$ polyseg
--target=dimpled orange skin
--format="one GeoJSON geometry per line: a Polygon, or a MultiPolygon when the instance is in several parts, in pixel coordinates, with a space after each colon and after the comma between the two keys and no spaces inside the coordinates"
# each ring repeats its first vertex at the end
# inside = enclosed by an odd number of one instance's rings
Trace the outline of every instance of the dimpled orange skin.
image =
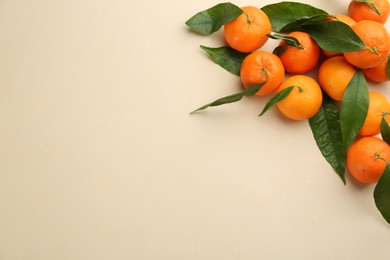
{"type": "Polygon", "coordinates": [[[308,76],[302,75],[296,75],[289,78],[282,83],[278,89],[278,93],[289,86],[294,86],[294,87],[287,97],[283,99],[276,104],[279,110],[288,118],[295,120],[303,120],[308,119],[315,115],[321,107],[322,101],[322,92],[320,87],[314,79],[308,76]]]}
{"type": "MultiPolygon", "coordinates": [[[[390,113],[390,104],[386,96],[378,92],[373,92],[373,91],[369,93],[369,106],[366,118],[364,123],[358,133],[361,136],[371,136],[376,135],[380,133],[380,126],[382,119],[384,113],[390,113]]],[[[386,121],[390,121],[390,114],[385,116],[386,121]]]]}
{"type": "Polygon", "coordinates": [[[246,88],[253,85],[262,83],[267,80],[267,82],[255,95],[263,96],[271,93],[275,91],[279,86],[284,79],[285,73],[282,63],[279,58],[279,57],[269,52],[262,51],[258,51],[250,54],[244,59],[241,67],[240,74],[241,79],[244,87],[246,88]]]}
{"type": "Polygon", "coordinates": [[[378,14],[371,8],[366,4],[362,2],[351,1],[348,7],[348,14],[356,21],[366,20],[370,20],[378,22],[384,25],[388,18],[390,10],[390,6],[388,0],[371,0],[380,11],[381,15],[378,14]]]}
{"type": "Polygon", "coordinates": [[[270,21],[267,15],[263,11],[256,7],[252,6],[246,6],[241,8],[244,13],[234,20],[224,25],[224,35],[227,42],[230,47],[241,52],[252,52],[258,49],[264,45],[268,39],[267,34],[270,34],[272,29],[270,21]]]}
{"type": "Polygon", "coordinates": [[[353,26],[356,22],[353,18],[347,15],[343,14],[334,14],[333,17],[329,17],[329,18],[325,20],[330,21],[337,21],[337,20],[342,22],[350,26],[353,26]]]}
{"type": "Polygon", "coordinates": [[[349,148],[347,155],[347,167],[352,176],[360,182],[368,184],[377,183],[385,168],[387,163],[383,160],[377,158],[377,155],[384,159],[388,161],[390,160],[390,148],[388,144],[380,138],[370,136],[368,137],[363,137],[354,142],[349,148]]]}
{"type": "MultiPolygon", "coordinates": [[[[319,60],[320,50],[318,45],[307,33],[301,32],[291,32],[287,36],[296,38],[299,42],[302,45],[303,49],[296,47],[291,46],[279,56],[283,64],[286,71],[293,74],[303,74],[313,69],[317,64],[319,60]]],[[[284,41],[281,41],[279,45],[280,46],[288,44],[284,41]]]]}
{"type": "Polygon", "coordinates": [[[372,68],[364,69],[362,69],[363,74],[369,79],[375,82],[384,82],[389,81],[389,78],[387,74],[387,70],[388,58],[383,61],[377,66],[372,68]]]}
{"type": "Polygon", "coordinates": [[[331,98],[337,101],[341,101],[343,97],[345,91],[349,83],[353,77],[356,72],[355,67],[348,63],[344,56],[335,56],[329,58],[323,62],[319,68],[318,73],[318,80],[321,87],[331,98]]]}
{"type": "Polygon", "coordinates": [[[368,48],[356,51],[350,52],[344,52],[345,58],[353,65],[359,68],[371,68],[376,66],[380,64],[389,55],[390,47],[390,36],[385,27],[381,24],[377,22],[368,20],[362,20],[351,27],[354,31],[362,40],[368,48]],[[374,53],[371,49],[375,48],[378,53],[374,53]]]}
{"type": "MultiPolygon", "coordinates": [[[[352,26],[357,22],[349,16],[342,14],[334,14],[333,17],[330,17],[325,20],[328,21],[339,21],[344,23],[351,27],[352,26]]],[[[342,53],[340,52],[332,52],[325,50],[322,49],[322,53],[326,56],[329,57],[338,55],[342,55],[342,53]]]]}

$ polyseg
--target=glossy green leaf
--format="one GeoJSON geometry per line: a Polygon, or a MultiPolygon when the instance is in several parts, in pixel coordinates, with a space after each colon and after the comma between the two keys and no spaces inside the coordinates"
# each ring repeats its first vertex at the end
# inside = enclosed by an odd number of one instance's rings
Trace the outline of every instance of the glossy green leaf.
{"type": "Polygon", "coordinates": [[[321,107],[317,114],[310,118],[309,123],[315,140],[318,147],[320,151],[323,156],[342,180],[344,184],[346,183],[345,178],[345,163],[346,155],[345,150],[342,143],[342,137],[340,125],[340,115],[337,103],[331,99],[326,95],[324,95],[323,102],[321,107]]]}
{"type": "Polygon", "coordinates": [[[307,4],[296,2],[292,2],[287,1],[266,5],[260,9],[265,12],[269,18],[271,22],[273,31],[277,32],[281,32],[282,28],[289,24],[294,22],[299,19],[313,17],[319,15],[323,15],[328,16],[328,13],[323,10],[317,8],[307,4]]]}
{"type": "Polygon", "coordinates": [[[389,55],[387,62],[386,70],[387,74],[386,72],[387,76],[387,77],[390,81],[390,57],[389,55]]]}
{"type": "Polygon", "coordinates": [[[294,37],[278,34],[267,34],[268,37],[272,39],[281,40],[286,42],[287,44],[287,45],[301,49],[303,49],[303,47],[299,41],[294,37]]]}
{"type": "Polygon", "coordinates": [[[216,100],[199,108],[195,110],[190,113],[191,114],[195,113],[195,112],[203,110],[209,107],[222,105],[225,104],[236,102],[240,100],[245,96],[252,96],[256,94],[267,81],[266,81],[259,84],[253,85],[249,87],[243,91],[224,97],[216,100]]]}
{"type": "Polygon", "coordinates": [[[279,45],[281,46],[277,46],[273,51],[273,54],[277,55],[278,56],[279,56],[286,51],[289,47],[288,45],[279,45]]]}
{"type": "Polygon", "coordinates": [[[343,146],[346,150],[356,137],[358,132],[362,126],[365,120],[367,113],[369,104],[369,100],[368,85],[362,72],[360,69],[358,69],[349,83],[345,91],[342,102],[341,106],[340,117],[340,122],[341,130],[343,138],[343,146]]]}
{"type": "Polygon", "coordinates": [[[244,12],[237,6],[231,3],[227,2],[228,3],[221,3],[214,6],[206,10],[200,12],[196,14],[188,20],[186,21],[186,25],[196,32],[205,35],[209,35],[217,31],[225,24],[235,19],[244,12]]]}
{"type": "Polygon", "coordinates": [[[212,48],[204,46],[200,46],[201,49],[207,53],[212,60],[223,68],[232,73],[238,76],[240,75],[240,71],[242,63],[245,58],[249,53],[243,53],[235,50],[228,46],[225,46],[216,48],[212,48]]]}
{"type": "Polygon", "coordinates": [[[316,24],[319,23],[324,22],[324,20],[330,15],[326,14],[319,14],[321,15],[316,15],[307,17],[303,17],[296,20],[290,23],[285,25],[284,27],[280,29],[280,32],[284,33],[288,33],[296,31],[303,31],[305,30],[301,27],[304,25],[316,24]]]}
{"type": "Polygon", "coordinates": [[[390,127],[388,123],[386,121],[384,117],[383,117],[381,121],[380,128],[382,138],[386,143],[390,145],[390,127]]]}
{"type": "Polygon", "coordinates": [[[258,115],[261,116],[266,112],[273,106],[288,96],[295,86],[290,86],[282,90],[273,96],[267,103],[260,114],[258,115]]]}
{"type": "Polygon", "coordinates": [[[366,48],[366,46],[363,42],[351,28],[351,27],[342,22],[338,21],[328,21],[330,22],[325,22],[313,24],[302,25],[302,30],[310,35],[318,44],[322,49],[333,52],[348,52],[360,50],[366,48]]]}
{"type": "Polygon", "coordinates": [[[376,206],[386,221],[390,224],[390,166],[388,163],[387,165],[375,188],[374,193],[374,198],[376,206]]]}

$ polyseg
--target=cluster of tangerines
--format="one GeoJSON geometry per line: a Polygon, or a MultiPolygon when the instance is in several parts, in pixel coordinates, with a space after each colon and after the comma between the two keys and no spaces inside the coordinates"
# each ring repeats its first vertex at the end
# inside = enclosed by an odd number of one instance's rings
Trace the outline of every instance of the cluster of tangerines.
{"type": "MultiPolygon", "coordinates": [[[[340,21],[350,26],[368,48],[361,50],[341,53],[322,50],[316,42],[307,33],[299,31],[291,32],[287,36],[297,39],[297,44],[292,44],[282,38],[278,46],[284,50],[278,53],[260,50],[269,38],[272,30],[271,23],[266,13],[254,6],[246,6],[241,8],[243,12],[240,16],[224,25],[224,34],[226,41],[231,48],[244,53],[250,53],[242,62],[240,76],[244,88],[263,83],[256,95],[264,96],[273,93],[278,93],[289,87],[294,86],[287,96],[276,103],[277,108],[288,118],[295,120],[304,120],[313,117],[320,109],[323,99],[323,91],[331,98],[338,102],[342,101],[345,90],[353,77],[357,69],[361,70],[368,81],[383,82],[390,80],[387,71],[388,58],[390,53],[390,36],[384,25],[389,15],[390,9],[388,0],[372,0],[373,7],[363,1],[352,1],[348,7],[348,15],[336,14],[328,18],[340,21]],[[317,79],[306,74],[318,67],[317,79]]],[[[386,96],[379,92],[370,91],[369,96],[369,107],[365,121],[359,132],[359,136],[349,148],[347,154],[347,166],[351,174],[359,181],[365,183],[376,183],[390,159],[390,148],[388,144],[377,136],[380,132],[380,126],[383,116],[390,122],[390,104],[386,96]]]]}

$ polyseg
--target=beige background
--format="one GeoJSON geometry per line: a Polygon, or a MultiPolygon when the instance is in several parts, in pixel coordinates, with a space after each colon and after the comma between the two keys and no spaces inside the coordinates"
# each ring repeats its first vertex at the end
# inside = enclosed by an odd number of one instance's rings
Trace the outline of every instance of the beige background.
{"type": "MultiPolygon", "coordinates": [[[[275,108],[261,118],[256,117],[268,99],[256,97],[190,116],[190,111],[214,99],[240,90],[239,79],[213,64],[200,49],[198,45],[219,46],[224,44],[221,32],[207,38],[190,32],[183,23],[192,15],[221,1],[198,1],[52,0],[0,0],[0,260],[71,260],[130,259],[138,260],[263,259],[390,259],[390,226],[384,221],[375,207],[372,195],[374,186],[361,186],[347,176],[348,185],[344,186],[317,150],[307,122],[294,122],[284,119],[275,108]]],[[[330,12],[345,13],[349,1],[305,1],[330,12]]],[[[264,5],[275,1],[234,1],[238,5],[264,5]]],[[[372,87],[390,96],[388,83],[372,87]]],[[[264,49],[272,50],[276,42],[269,41],[264,49]]]]}

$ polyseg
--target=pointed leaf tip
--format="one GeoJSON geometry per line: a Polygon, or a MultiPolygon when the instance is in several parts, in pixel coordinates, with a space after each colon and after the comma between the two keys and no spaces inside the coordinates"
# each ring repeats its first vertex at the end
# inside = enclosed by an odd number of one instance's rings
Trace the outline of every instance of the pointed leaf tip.
{"type": "Polygon", "coordinates": [[[374,198],[376,206],[382,215],[385,220],[390,224],[390,165],[388,164],[387,164],[375,188],[374,193],[374,198]]]}
{"type": "Polygon", "coordinates": [[[260,114],[258,115],[260,116],[264,115],[271,107],[275,105],[280,101],[287,97],[290,93],[293,90],[294,86],[290,86],[282,90],[278,93],[273,96],[267,103],[260,114]]]}
{"type": "Polygon", "coordinates": [[[206,10],[199,12],[193,16],[188,20],[184,23],[188,26],[194,31],[200,34],[205,35],[209,35],[217,31],[225,24],[233,20],[244,12],[237,6],[231,3],[227,2],[228,3],[221,3],[214,6],[206,10]]]}

